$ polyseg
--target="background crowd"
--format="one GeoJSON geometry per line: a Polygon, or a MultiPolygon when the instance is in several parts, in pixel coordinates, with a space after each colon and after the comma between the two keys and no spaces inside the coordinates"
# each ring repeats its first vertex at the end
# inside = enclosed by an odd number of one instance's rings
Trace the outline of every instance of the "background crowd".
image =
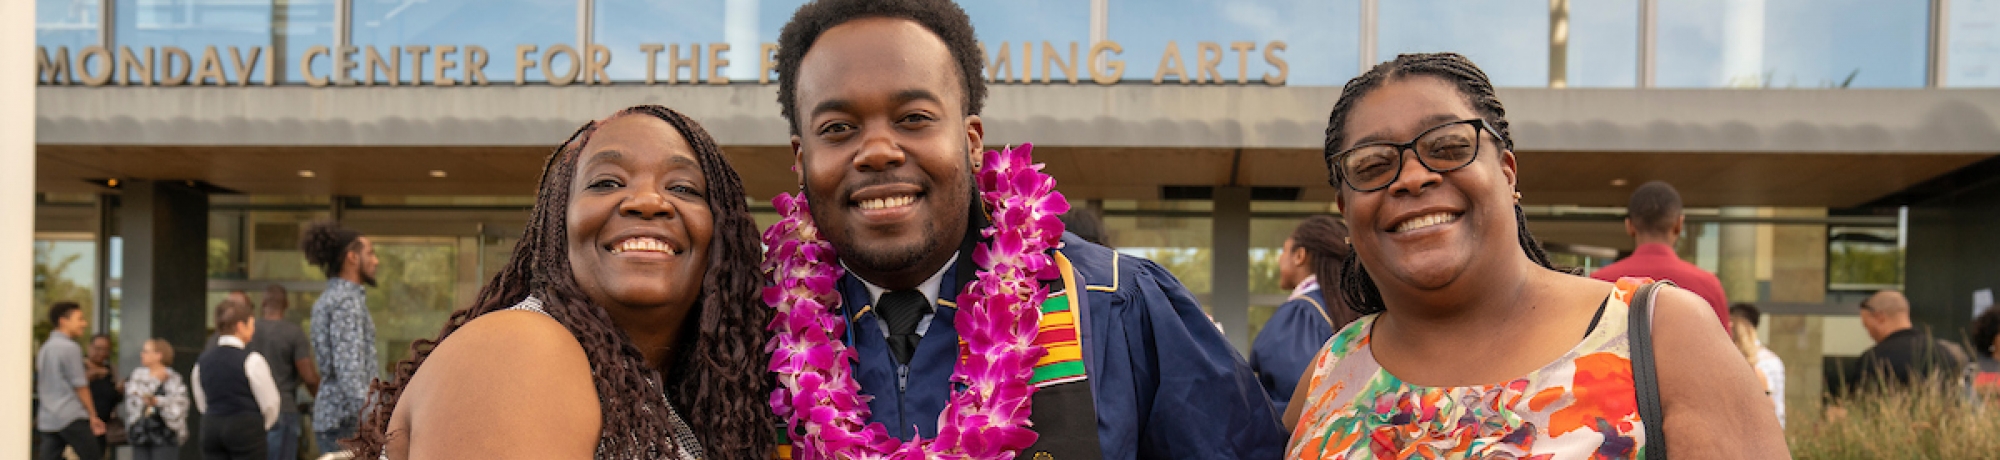
{"type": "MultiPolygon", "coordinates": [[[[1319,458],[1383,447],[1357,434],[1412,422],[1364,420],[1381,400],[1465,413],[1414,432],[1474,430],[1522,453],[1581,451],[1783,453],[1776,427],[1784,421],[1784,363],[1755,334],[1764,316],[1753,304],[1728,305],[1718,278],[1675,255],[1685,224],[1678,190],[1662,181],[1641,185],[1630,198],[1625,226],[1639,249],[1586,278],[1552,262],[1526,227],[1505,112],[1484,73],[1460,55],[1403,55],[1351,81],[1331,114],[1326,156],[1342,215],[1308,217],[1284,242],[1277,277],[1290,294],[1244,357],[1230,349],[1171,272],[1149,261],[1109,251],[1082,214],[1060,253],[1072,273],[1108,283],[1053,312],[1097,316],[1082,305],[1131,305],[1083,326],[1095,337],[1129,333],[1139,339],[1088,349],[1092,359],[1130,359],[1089,383],[1037,393],[1084,404],[1045,404],[1043,449],[1127,457],[1151,454],[1271,456],[1290,432],[1286,457],[1319,458]],[[1514,402],[1526,393],[1538,401],[1516,414],[1424,405],[1444,401],[1514,402]],[[1595,382],[1605,359],[1645,369],[1639,381],[1595,382]],[[1618,391],[1639,392],[1640,406],[1615,413],[1601,401],[1618,391]],[[1217,415],[1217,421],[1173,416],[1138,424],[1129,413],[1217,415]],[[1564,437],[1574,430],[1595,430],[1600,439],[1564,437]],[[1409,205],[1429,193],[1444,204],[1409,205]],[[1598,425],[1566,417],[1588,411],[1598,425]],[[1218,423],[1229,433],[1197,436],[1218,423]],[[1069,421],[1082,435],[1054,430],[1069,421]]],[[[407,456],[468,435],[508,441],[509,421],[579,421],[542,438],[473,447],[619,455],[735,458],[773,444],[761,358],[766,310],[751,298],[761,284],[740,182],[712,139],[694,121],[662,107],[642,106],[584,126],[549,158],[530,226],[507,268],[385,380],[366,299],[378,263],[369,238],[333,223],[313,224],[300,240],[307,259],[328,277],[305,328],[285,321],[286,293],[274,286],[256,313],[247,294],[235,293],[214,308],[213,334],[187,378],[172,369],[175,344],[149,338],[139,366],[121,371],[109,362],[112,338],[83,336],[90,321],[74,303],[57,302],[46,314],[54,329],[36,354],[37,458],[101,458],[112,444],[130,445],[136,458],[172,458],[191,442],[208,458],[296,458],[302,450],[407,456]],[[520,367],[556,377],[447,393],[447,382],[481,381],[504,373],[468,349],[507,354],[520,367]],[[581,403],[494,418],[489,403],[528,396],[581,403]],[[301,388],[312,400],[309,420],[301,418],[301,388]],[[632,261],[652,257],[673,261],[664,268],[632,261]],[[428,421],[426,437],[400,437],[428,421]]],[[[919,344],[955,339],[944,301],[964,283],[982,219],[961,192],[984,130],[977,116],[985,93],[964,12],[920,1],[881,7],[830,1],[802,8],[782,39],[780,98],[794,132],[801,192],[850,275],[839,282],[856,348],[864,351],[861,386],[878,397],[873,419],[918,420],[889,430],[898,439],[936,436],[953,352],[919,344]],[[886,150],[867,142],[894,130],[862,129],[911,99],[945,108],[895,120],[908,132],[937,127],[944,133],[886,150]],[[880,212],[846,211],[907,198],[953,227],[906,234],[880,212]],[[930,70],[836,65],[846,59],[914,55],[930,70]],[[860,177],[906,171],[907,190],[860,177]],[[882,83],[906,75],[926,90],[894,92],[882,83]],[[819,120],[827,112],[849,111],[854,120],[819,120]]],[[[1850,418],[1859,399],[1931,388],[1983,405],[1995,388],[1995,311],[1980,315],[1969,347],[1941,341],[1911,323],[1909,298],[1884,290],[1860,303],[1858,314],[1874,345],[1852,365],[1828,369],[1825,420],[1850,418]]],[[[1463,449],[1469,444],[1418,436],[1394,449],[1463,449]]]]}

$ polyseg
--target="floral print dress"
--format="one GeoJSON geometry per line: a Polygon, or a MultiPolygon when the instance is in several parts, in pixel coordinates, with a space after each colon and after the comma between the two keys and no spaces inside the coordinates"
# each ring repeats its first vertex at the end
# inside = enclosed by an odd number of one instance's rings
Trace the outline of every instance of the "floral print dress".
{"type": "Polygon", "coordinates": [[[1635,291],[1649,280],[1625,279],[1617,282],[1611,296],[1605,301],[1598,320],[1581,342],[1557,360],[1523,377],[1498,384],[1443,388],[1412,385],[1390,374],[1373,359],[1369,333],[1377,315],[1366,316],[1338,332],[1313,362],[1309,394],[1291,439],[1286,459],[1422,458],[1427,459],[1588,459],[1641,457],[1645,444],[1644,423],[1638,415],[1626,322],[1628,304],[1635,291]]]}

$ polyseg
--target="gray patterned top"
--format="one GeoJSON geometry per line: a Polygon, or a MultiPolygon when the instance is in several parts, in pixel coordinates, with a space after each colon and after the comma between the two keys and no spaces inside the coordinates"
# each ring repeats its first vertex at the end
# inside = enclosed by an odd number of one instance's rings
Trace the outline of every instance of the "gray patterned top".
{"type": "Polygon", "coordinates": [[[376,378],[380,368],[376,351],[376,330],[367,306],[365,287],[338,277],[328,279],[327,287],[314,304],[311,311],[310,337],[322,383],[314,403],[312,424],[316,432],[352,434],[358,426],[360,415],[366,405],[370,382],[376,378]]]}

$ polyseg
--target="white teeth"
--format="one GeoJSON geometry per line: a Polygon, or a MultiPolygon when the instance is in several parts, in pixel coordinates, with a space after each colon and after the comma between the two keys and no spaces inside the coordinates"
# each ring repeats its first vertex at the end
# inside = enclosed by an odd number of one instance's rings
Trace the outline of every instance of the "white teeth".
{"type": "Polygon", "coordinates": [[[1397,232],[1405,232],[1454,221],[1458,218],[1452,214],[1444,212],[1440,212],[1432,214],[1416,217],[1402,223],[1396,229],[1397,232]]]}
{"type": "Polygon", "coordinates": [[[860,207],[865,210],[885,209],[888,208],[906,206],[912,203],[916,197],[905,195],[895,197],[879,198],[864,200],[860,202],[860,207]]]}
{"type": "Polygon", "coordinates": [[[612,248],[612,253],[617,254],[630,251],[653,252],[675,254],[679,253],[669,245],[662,241],[655,239],[643,237],[638,237],[625,240],[620,242],[612,248]]]}

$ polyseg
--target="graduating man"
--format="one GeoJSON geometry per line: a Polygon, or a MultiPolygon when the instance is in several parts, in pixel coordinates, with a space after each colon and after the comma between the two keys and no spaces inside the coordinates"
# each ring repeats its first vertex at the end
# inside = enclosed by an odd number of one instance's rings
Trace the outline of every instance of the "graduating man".
{"type": "MultiPolygon", "coordinates": [[[[979,270],[971,252],[989,218],[978,200],[974,175],[984,129],[979,114],[985,94],[980,51],[966,13],[948,0],[821,0],[803,5],[781,31],[778,50],[779,101],[791,130],[799,182],[820,235],[831,243],[847,273],[838,282],[847,340],[858,356],[852,372],[869,401],[870,422],[881,423],[898,439],[936,438],[941,414],[955,385],[949,380],[962,353],[953,300],[979,270]]],[[[1036,364],[1030,421],[1038,438],[1016,458],[1278,458],[1287,439],[1270,403],[1246,365],[1178,280],[1151,261],[1122,255],[1068,233],[1054,255],[1065,281],[1052,286],[1051,305],[1043,305],[1042,337],[1072,337],[1076,339],[1041,342],[1050,355],[1036,364]]]]}

